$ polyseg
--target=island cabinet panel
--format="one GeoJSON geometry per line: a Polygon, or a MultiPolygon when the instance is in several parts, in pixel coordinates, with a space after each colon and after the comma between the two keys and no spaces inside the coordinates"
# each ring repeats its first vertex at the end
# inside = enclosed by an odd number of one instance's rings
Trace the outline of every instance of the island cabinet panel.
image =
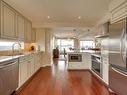
{"type": "Polygon", "coordinates": [[[1,38],[3,38],[8,39],[6,38],[12,39],[16,39],[17,38],[16,27],[16,12],[10,7],[5,3],[3,2],[1,2],[1,38]]]}

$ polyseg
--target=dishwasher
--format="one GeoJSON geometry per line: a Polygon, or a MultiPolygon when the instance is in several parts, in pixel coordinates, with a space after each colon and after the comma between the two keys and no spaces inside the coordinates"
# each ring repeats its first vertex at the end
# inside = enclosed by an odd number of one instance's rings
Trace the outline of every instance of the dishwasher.
{"type": "Polygon", "coordinates": [[[16,90],[18,86],[18,82],[19,68],[18,59],[16,58],[17,59],[13,59],[5,62],[1,62],[0,65],[0,95],[10,95],[16,90]]]}

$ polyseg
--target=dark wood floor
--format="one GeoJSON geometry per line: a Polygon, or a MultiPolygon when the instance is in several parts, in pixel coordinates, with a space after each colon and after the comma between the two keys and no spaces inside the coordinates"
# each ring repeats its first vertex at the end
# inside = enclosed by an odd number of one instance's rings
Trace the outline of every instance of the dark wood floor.
{"type": "Polygon", "coordinates": [[[66,65],[64,61],[59,61],[57,64],[57,59],[55,62],[54,60],[54,65],[50,68],[51,67],[42,68],[36,75],[32,80],[18,95],[111,95],[105,86],[98,81],[89,71],[67,71],[66,69],[66,65]]]}

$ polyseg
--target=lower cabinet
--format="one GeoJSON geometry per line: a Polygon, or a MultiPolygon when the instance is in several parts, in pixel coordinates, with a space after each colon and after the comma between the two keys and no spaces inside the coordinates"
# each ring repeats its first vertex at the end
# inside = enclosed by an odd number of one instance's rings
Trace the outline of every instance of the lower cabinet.
{"type": "Polygon", "coordinates": [[[19,63],[19,88],[27,79],[27,61],[23,60],[20,60],[19,63]]]}
{"type": "Polygon", "coordinates": [[[42,61],[41,56],[41,54],[40,53],[37,53],[33,54],[27,55],[23,57],[20,57],[19,60],[19,87],[21,87],[34,73],[41,67],[40,63],[41,65],[41,59],[42,61]]]}

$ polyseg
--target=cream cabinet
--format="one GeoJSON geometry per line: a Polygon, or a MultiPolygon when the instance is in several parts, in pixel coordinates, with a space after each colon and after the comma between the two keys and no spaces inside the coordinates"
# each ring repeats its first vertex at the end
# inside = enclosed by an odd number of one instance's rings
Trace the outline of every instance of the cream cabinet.
{"type": "Polygon", "coordinates": [[[29,20],[25,20],[25,42],[30,43],[32,39],[32,24],[29,20]]]}
{"type": "Polygon", "coordinates": [[[35,64],[32,62],[32,59],[30,55],[26,55],[26,56],[19,58],[19,87],[23,85],[32,75],[32,73],[30,73],[35,71],[31,71],[34,69],[32,69],[33,67],[31,66],[35,64]]]}
{"type": "Polygon", "coordinates": [[[42,63],[42,52],[38,52],[40,53],[36,53],[35,56],[35,71],[36,71],[41,67],[42,63]]]}
{"type": "Polygon", "coordinates": [[[32,54],[28,56],[28,62],[27,60],[28,68],[27,70],[28,74],[28,78],[29,78],[35,73],[34,66],[35,66],[34,63],[34,55],[32,54]]]}
{"type": "Polygon", "coordinates": [[[40,63],[41,65],[42,59],[42,53],[36,53],[34,54],[30,54],[19,58],[19,87],[21,87],[34,73],[41,67],[40,63]]]}
{"type": "Polygon", "coordinates": [[[37,54],[35,54],[35,67],[34,68],[35,72],[39,69],[40,65],[39,60],[39,55],[37,54]]]}
{"type": "Polygon", "coordinates": [[[110,8],[109,9],[111,13],[111,21],[112,23],[122,19],[126,17],[127,17],[127,0],[113,0],[110,5],[110,8]]]}
{"type": "Polygon", "coordinates": [[[20,40],[24,40],[24,38],[25,34],[24,36],[25,30],[25,18],[22,16],[18,14],[17,15],[17,26],[18,38],[20,40]]]}
{"type": "Polygon", "coordinates": [[[32,38],[31,42],[34,43],[36,42],[36,33],[35,29],[32,29],[32,38]]]}
{"type": "Polygon", "coordinates": [[[20,60],[19,58],[19,87],[23,85],[21,84],[24,84],[28,78],[28,72],[27,68],[28,70],[28,65],[26,59],[25,58],[21,58],[20,60]]]}
{"type": "Polygon", "coordinates": [[[16,28],[16,14],[15,10],[14,10],[5,3],[3,2],[1,2],[1,38],[3,38],[8,39],[6,38],[12,39],[16,39],[18,37],[17,32],[15,28],[16,28]]]}
{"type": "MultiPolygon", "coordinates": [[[[10,39],[22,41],[26,40],[25,41],[25,42],[29,42],[30,43],[32,39],[32,24],[28,19],[23,16],[13,8],[9,5],[7,4],[3,1],[1,1],[1,29],[0,38],[5,39],[9,39],[10,41],[10,39]]],[[[34,37],[33,39],[35,39],[34,37]]]]}

